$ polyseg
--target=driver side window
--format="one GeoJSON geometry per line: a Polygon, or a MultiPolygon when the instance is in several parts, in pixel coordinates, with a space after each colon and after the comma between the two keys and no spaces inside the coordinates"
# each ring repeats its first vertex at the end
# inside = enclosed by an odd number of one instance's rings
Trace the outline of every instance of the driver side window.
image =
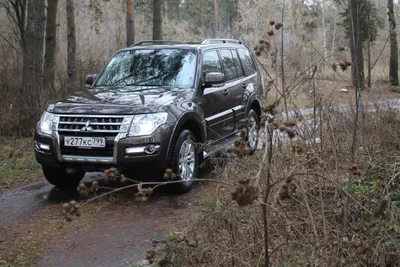
{"type": "Polygon", "coordinates": [[[212,72],[221,72],[222,74],[222,70],[218,54],[216,50],[211,51],[205,52],[203,59],[202,71],[201,80],[201,84],[205,83],[204,82],[204,79],[206,74],[212,72]]]}

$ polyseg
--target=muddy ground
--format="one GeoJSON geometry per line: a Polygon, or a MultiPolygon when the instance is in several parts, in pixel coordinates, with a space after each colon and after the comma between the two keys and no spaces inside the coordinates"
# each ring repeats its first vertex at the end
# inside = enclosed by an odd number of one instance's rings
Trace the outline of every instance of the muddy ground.
{"type": "MultiPolygon", "coordinates": [[[[72,222],[67,222],[61,214],[61,203],[74,199],[79,199],[74,188],[62,191],[56,189],[45,181],[41,181],[12,190],[0,195],[0,266],[132,266],[146,259],[146,251],[153,247],[153,242],[165,241],[171,233],[178,232],[183,229],[186,218],[196,211],[200,199],[212,192],[214,186],[210,183],[197,184],[189,193],[182,195],[173,195],[163,189],[157,190],[148,202],[140,203],[132,201],[135,190],[129,190],[107,198],[82,206],[82,216],[74,218],[72,222]]],[[[102,173],[85,178],[85,182],[102,179],[102,173]]],[[[202,176],[210,174],[203,171],[202,176]]]]}

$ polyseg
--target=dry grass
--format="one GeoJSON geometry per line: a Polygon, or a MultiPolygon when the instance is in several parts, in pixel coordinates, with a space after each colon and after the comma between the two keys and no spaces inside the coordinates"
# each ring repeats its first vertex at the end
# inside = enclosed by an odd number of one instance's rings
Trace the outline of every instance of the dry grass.
{"type": "MultiPolygon", "coordinates": [[[[325,122],[314,131],[301,133],[289,143],[277,145],[272,148],[272,157],[270,165],[264,163],[260,182],[261,190],[260,196],[253,204],[242,207],[235,201],[237,189],[218,183],[215,196],[203,201],[202,212],[194,216],[180,238],[172,237],[166,247],[163,262],[167,266],[264,266],[266,254],[272,266],[400,266],[400,245],[398,239],[400,235],[400,198],[398,192],[400,188],[400,158],[398,154],[400,144],[398,111],[381,108],[378,112],[366,114],[359,137],[357,163],[352,166],[349,152],[352,144],[353,110],[341,111],[331,106],[324,106],[318,117],[325,122]],[[347,226],[342,225],[346,199],[350,199],[349,216],[347,226]],[[308,145],[304,138],[321,137],[322,143],[308,145]],[[351,192],[346,191],[349,175],[355,176],[351,192]],[[267,225],[264,221],[263,208],[267,211],[267,225]],[[266,253],[264,242],[266,238],[268,242],[268,253],[266,253]]],[[[217,170],[220,180],[243,186],[243,180],[248,179],[254,182],[262,152],[254,156],[231,160],[217,170]]]]}
{"type": "Polygon", "coordinates": [[[42,176],[40,165],[36,161],[34,154],[33,142],[32,138],[0,137],[0,192],[24,184],[40,179],[42,176]]]}

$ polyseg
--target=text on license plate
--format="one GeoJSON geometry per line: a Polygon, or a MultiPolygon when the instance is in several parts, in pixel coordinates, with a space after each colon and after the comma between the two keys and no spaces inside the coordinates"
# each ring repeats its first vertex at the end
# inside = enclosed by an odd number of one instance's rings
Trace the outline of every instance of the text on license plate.
{"type": "Polygon", "coordinates": [[[64,136],[64,144],[65,146],[80,147],[97,147],[104,148],[106,144],[105,142],[105,138],[103,137],[70,137],[66,136],[65,138],[64,136]]]}

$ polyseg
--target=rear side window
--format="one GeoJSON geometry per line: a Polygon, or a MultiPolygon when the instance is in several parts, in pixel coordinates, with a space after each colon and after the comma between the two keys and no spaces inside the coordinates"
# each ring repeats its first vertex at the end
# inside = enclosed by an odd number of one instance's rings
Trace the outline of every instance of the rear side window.
{"type": "Polygon", "coordinates": [[[236,50],[231,50],[231,51],[234,61],[237,71],[238,75],[238,77],[242,77],[244,76],[243,71],[240,60],[239,59],[238,54],[236,50]]]}
{"type": "Polygon", "coordinates": [[[239,77],[235,62],[234,58],[230,50],[221,50],[219,51],[221,58],[222,64],[224,68],[225,72],[225,80],[227,81],[235,79],[239,77]]]}
{"type": "Polygon", "coordinates": [[[238,53],[242,64],[245,75],[246,76],[248,76],[254,74],[256,71],[253,60],[252,59],[248,50],[244,49],[238,49],[238,53]]]}

